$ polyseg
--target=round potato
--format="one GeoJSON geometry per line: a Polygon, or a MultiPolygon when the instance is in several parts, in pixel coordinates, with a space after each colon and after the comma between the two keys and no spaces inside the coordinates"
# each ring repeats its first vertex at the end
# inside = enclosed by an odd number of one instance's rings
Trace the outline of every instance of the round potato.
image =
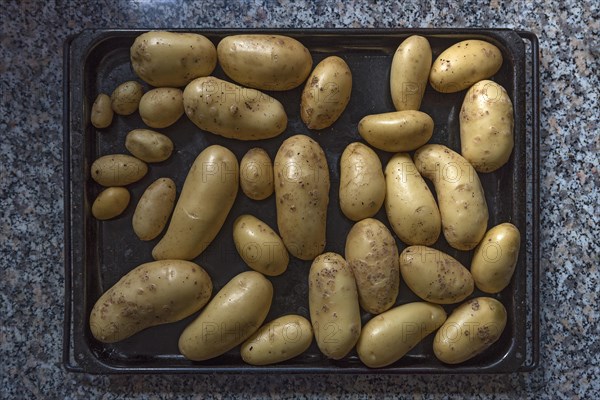
{"type": "Polygon", "coordinates": [[[240,163],[240,183],[242,190],[246,196],[254,200],[263,200],[269,197],[274,192],[273,181],[273,167],[271,159],[265,150],[261,148],[252,148],[244,155],[240,163]]]}
{"type": "Polygon", "coordinates": [[[161,87],[146,92],[141,98],[139,106],[139,113],[144,123],[151,128],[165,128],[174,124],[184,114],[183,99],[183,95],[181,89],[166,87],[161,87]]]}
{"type": "Polygon", "coordinates": [[[111,107],[111,101],[109,96],[103,93],[98,95],[93,104],[91,112],[91,122],[93,126],[100,129],[107,128],[112,122],[113,117],[114,113],[111,107]]]}
{"type": "Polygon", "coordinates": [[[419,111],[411,110],[406,110],[365,116],[359,123],[358,128],[359,133],[369,144],[378,149],[390,152],[406,152],[414,150],[427,143],[432,136],[434,127],[434,123],[431,117],[427,114],[419,111]]]}
{"type": "Polygon", "coordinates": [[[157,237],[163,230],[173,210],[176,194],[176,184],[169,178],[159,178],[146,189],[139,201],[136,208],[132,219],[132,223],[134,232],[141,240],[148,241],[157,237]]]}
{"type": "Polygon", "coordinates": [[[345,109],[350,99],[352,90],[352,74],[350,69],[344,60],[336,56],[330,56],[321,61],[316,67],[308,79],[302,94],[300,113],[302,119],[309,129],[313,129],[317,130],[324,129],[332,125],[341,115],[345,109]]]}
{"type": "Polygon", "coordinates": [[[203,268],[192,262],[177,260],[164,260],[142,264],[128,273],[102,295],[95,304],[90,315],[90,326],[93,336],[98,340],[105,343],[113,343],[127,338],[142,330],[154,326],[178,321],[191,315],[201,309],[209,301],[212,291],[212,282],[210,277],[203,268]]]}
{"type": "Polygon", "coordinates": [[[340,207],[345,216],[353,221],[357,221],[374,216],[378,212],[382,205],[386,194],[385,181],[380,160],[376,153],[367,146],[359,142],[355,142],[348,145],[342,154],[340,164],[340,178],[339,195],[340,207]]]}
{"type": "Polygon", "coordinates": [[[130,199],[130,193],[126,188],[120,187],[109,187],[100,193],[95,200],[92,206],[92,215],[99,220],[107,220],[118,216],[122,214],[128,206],[130,199]]]}
{"type": "Polygon", "coordinates": [[[398,255],[398,250],[394,239],[384,224],[375,219],[367,218],[355,224],[348,234],[345,246],[345,258],[354,275],[358,292],[360,306],[366,311],[373,314],[379,314],[391,308],[394,304],[398,295],[400,279],[398,255]]]}
{"type": "Polygon", "coordinates": [[[171,156],[173,149],[173,142],[167,136],[151,130],[145,129],[136,129],[129,132],[126,137],[125,146],[135,157],[148,163],[161,162],[166,160],[171,156]]]}
{"type": "Polygon", "coordinates": [[[249,87],[265,90],[282,91],[292,89],[302,84],[306,79],[312,67],[312,58],[310,52],[298,41],[290,37],[278,35],[254,34],[228,36],[222,39],[217,47],[217,51],[219,63],[226,75],[240,84],[249,87]]]}
{"type": "Polygon", "coordinates": [[[392,62],[390,76],[390,89],[393,102],[397,111],[414,110],[419,110],[427,83],[432,62],[432,53],[430,45],[426,38],[418,35],[413,35],[404,40],[397,49],[394,55],[392,62]]]}
{"type": "Polygon", "coordinates": [[[114,186],[125,186],[138,181],[146,175],[148,169],[145,163],[134,157],[123,154],[112,154],[103,156],[94,161],[91,167],[91,176],[94,181],[103,186],[109,187],[114,186]]]}
{"type": "Polygon", "coordinates": [[[129,115],[138,110],[139,104],[143,94],[143,88],[141,84],[135,81],[128,81],[119,85],[111,94],[111,107],[114,113],[121,115],[129,115]]]}

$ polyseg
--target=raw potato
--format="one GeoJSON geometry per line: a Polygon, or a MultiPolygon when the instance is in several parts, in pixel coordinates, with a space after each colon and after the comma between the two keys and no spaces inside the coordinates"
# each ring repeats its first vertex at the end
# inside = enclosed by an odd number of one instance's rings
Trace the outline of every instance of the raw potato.
{"type": "Polygon", "coordinates": [[[311,345],[313,338],[312,328],[310,322],[304,317],[297,315],[285,315],[268,323],[263,326],[247,340],[241,345],[241,356],[244,362],[253,365],[267,365],[277,363],[291,359],[305,352],[311,345]]]}
{"type": "Polygon", "coordinates": [[[112,122],[113,117],[114,113],[111,107],[111,101],[109,96],[103,93],[98,95],[93,104],[91,112],[91,122],[93,126],[100,129],[107,128],[112,122]]]}
{"type": "Polygon", "coordinates": [[[178,321],[189,316],[201,309],[208,301],[212,292],[212,282],[210,277],[203,268],[192,262],[177,260],[166,260],[146,263],[139,266],[128,273],[102,295],[95,304],[90,315],[90,326],[92,334],[98,340],[105,343],[113,343],[127,338],[142,330],[154,326],[178,321]]]}
{"type": "Polygon", "coordinates": [[[160,162],[167,160],[171,156],[173,149],[173,143],[167,136],[151,130],[145,129],[136,129],[129,132],[126,137],[125,145],[128,151],[132,153],[137,158],[149,163],[160,162]]]}
{"type": "Polygon", "coordinates": [[[121,115],[129,115],[138,110],[139,104],[143,94],[143,89],[141,84],[135,81],[128,81],[119,85],[111,94],[111,107],[114,113],[121,115]]]}
{"type": "Polygon", "coordinates": [[[462,304],[454,310],[436,334],[433,346],[434,353],[440,361],[450,364],[457,364],[468,360],[483,352],[500,338],[507,322],[507,315],[505,307],[498,300],[487,297],[478,297],[470,300],[462,304]]]}
{"type": "Polygon", "coordinates": [[[261,274],[254,271],[247,271],[236,276],[219,291],[202,312],[191,324],[186,327],[179,339],[179,350],[186,358],[196,361],[207,360],[221,355],[239,345],[252,335],[263,323],[271,306],[273,294],[273,285],[261,274]]]}
{"type": "Polygon", "coordinates": [[[139,113],[144,123],[151,128],[165,128],[170,126],[176,122],[184,113],[183,100],[183,95],[181,89],[166,87],[161,87],[149,91],[142,96],[139,106],[139,113]]]}
{"type": "Polygon", "coordinates": [[[332,125],[341,115],[349,102],[352,90],[352,74],[350,69],[344,60],[336,56],[330,56],[321,61],[316,67],[308,79],[302,94],[301,101],[301,118],[308,128],[318,130],[326,128],[332,125]]]}
{"type": "Polygon", "coordinates": [[[410,246],[403,251],[400,256],[400,269],[402,278],[409,288],[418,296],[427,301],[438,304],[451,304],[459,302],[470,296],[474,289],[473,279],[469,271],[461,264],[451,256],[438,250],[424,246],[410,246]]]}
{"type": "Polygon", "coordinates": [[[460,250],[470,250],[476,247],[486,233],[488,218],[488,209],[484,193],[477,173],[468,161],[458,154],[445,146],[436,144],[422,146],[415,154],[414,158],[417,169],[423,176],[431,180],[435,187],[442,223],[443,233],[450,246],[460,250]]]}
{"type": "Polygon", "coordinates": [[[103,156],[94,161],[90,169],[92,179],[101,185],[106,187],[117,186],[125,186],[138,181],[146,175],[148,169],[145,163],[134,157],[123,154],[112,154],[103,156]]]}
{"type": "Polygon", "coordinates": [[[240,163],[240,183],[242,190],[246,196],[254,200],[263,200],[269,197],[274,192],[273,181],[273,167],[271,159],[265,150],[261,148],[252,148],[244,155],[240,163]]]}
{"type": "Polygon", "coordinates": [[[387,366],[399,360],[427,336],[439,328],[446,319],[446,313],[441,306],[423,302],[413,302],[396,307],[371,319],[363,328],[357,346],[357,352],[362,362],[370,368],[379,368],[387,366]]]}
{"type": "Polygon", "coordinates": [[[441,231],[441,219],[439,210],[431,191],[417,170],[410,156],[406,153],[398,153],[393,156],[388,163],[385,170],[386,188],[385,209],[391,226],[402,242],[411,245],[433,245],[437,240],[441,231]]]}
{"type": "Polygon", "coordinates": [[[378,212],[382,205],[386,194],[385,181],[380,160],[376,153],[367,146],[359,142],[355,142],[348,145],[345,149],[341,157],[340,166],[340,180],[339,193],[340,207],[345,216],[354,221],[358,221],[373,216],[378,212]]]}
{"type": "Polygon", "coordinates": [[[246,264],[251,268],[265,275],[272,276],[282,275],[287,268],[289,261],[289,256],[281,238],[266,223],[251,215],[242,215],[235,220],[233,227],[233,239],[238,252],[246,264]]]}
{"type": "Polygon", "coordinates": [[[228,138],[243,140],[255,140],[272,138],[281,134],[287,128],[287,116],[282,104],[271,96],[254,89],[245,88],[214,77],[204,77],[195,80],[186,86],[183,96],[183,100],[185,112],[189,119],[201,129],[228,138]]]}
{"type": "Polygon", "coordinates": [[[274,168],[274,175],[278,229],[285,245],[292,255],[303,260],[312,260],[324,251],[326,239],[326,225],[330,186],[329,173],[326,157],[322,149],[316,141],[304,135],[295,135],[285,140],[276,154],[274,168]]]}
{"type": "Polygon", "coordinates": [[[502,64],[503,60],[502,54],[498,48],[490,43],[479,40],[466,40],[455,44],[443,51],[433,63],[429,77],[430,83],[435,90],[444,93],[451,93],[460,91],[469,87],[481,80],[489,78],[498,72],[502,64]]]}
{"type": "Polygon", "coordinates": [[[427,39],[421,36],[413,35],[404,40],[397,49],[395,53],[392,61],[390,77],[390,89],[393,102],[397,111],[412,110],[419,110],[424,93],[427,84],[432,62],[432,53],[430,45],[427,39]]]}
{"type": "Polygon", "coordinates": [[[355,224],[348,234],[345,246],[345,259],[352,270],[356,281],[360,306],[366,311],[373,314],[379,314],[391,308],[394,304],[398,295],[400,279],[398,251],[395,241],[390,232],[383,223],[375,219],[367,218],[355,224]]]}
{"type": "Polygon", "coordinates": [[[151,31],[138,36],[130,50],[130,57],[132,66],[136,74],[148,84],[158,87],[181,87],[198,77],[210,75],[216,66],[217,56],[214,44],[204,36],[191,33],[179,33],[160,31],[151,31]]]}
{"type": "Polygon", "coordinates": [[[477,83],[470,88],[465,96],[460,113],[460,125],[461,153],[463,157],[469,161],[478,172],[492,172],[504,165],[508,161],[514,146],[514,120],[512,103],[506,91],[501,85],[489,80],[484,80],[477,83]]]}
{"type": "Polygon", "coordinates": [[[417,149],[429,141],[432,136],[434,127],[433,119],[427,114],[419,111],[407,110],[365,116],[359,123],[358,128],[359,133],[369,144],[378,149],[390,152],[407,152],[417,149]]]}
{"type": "Polygon", "coordinates": [[[118,216],[124,212],[128,205],[130,200],[130,193],[126,188],[120,187],[109,187],[100,193],[92,205],[92,215],[99,220],[107,220],[118,216]]]}
{"type": "Polygon", "coordinates": [[[228,36],[222,39],[217,47],[217,51],[219,63],[223,70],[231,79],[244,86],[265,90],[282,91],[292,89],[302,84],[306,79],[312,67],[312,57],[307,48],[298,41],[290,37],[278,35],[250,34],[228,36]]]}
{"type": "Polygon", "coordinates": [[[317,344],[322,353],[328,357],[337,360],[342,358],[350,352],[358,340],[361,330],[361,321],[357,290],[355,280],[352,271],[346,262],[340,255],[329,252],[319,256],[313,261],[309,274],[309,305],[311,321],[317,344]]]}
{"type": "Polygon", "coordinates": [[[475,250],[471,264],[471,273],[474,279],[476,286],[482,291],[488,293],[498,293],[508,286],[514,272],[518,258],[521,238],[518,228],[509,223],[504,223],[494,227],[488,231],[479,245],[475,250]]]}
{"type": "Polygon", "coordinates": [[[214,239],[220,230],[236,198],[238,189],[238,163],[234,154],[226,148],[218,145],[213,145],[208,147],[199,154],[189,171],[166,233],[161,240],[154,248],[152,252],[153,259],[180,259],[191,260],[200,255],[214,239]]]}
{"type": "Polygon", "coordinates": [[[163,230],[173,210],[176,194],[176,184],[169,178],[159,178],[146,189],[139,201],[135,210],[132,221],[133,229],[138,238],[145,241],[151,240],[157,237],[163,230]]]}

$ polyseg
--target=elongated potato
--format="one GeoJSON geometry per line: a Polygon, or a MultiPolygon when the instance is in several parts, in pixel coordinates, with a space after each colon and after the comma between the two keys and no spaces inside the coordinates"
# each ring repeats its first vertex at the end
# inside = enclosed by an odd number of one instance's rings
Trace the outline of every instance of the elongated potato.
{"type": "Polygon", "coordinates": [[[301,354],[309,348],[312,342],[313,338],[312,328],[310,322],[304,317],[297,315],[285,315],[268,323],[263,326],[247,340],[241,345],[241,357],[246,363],[254,365],[266,365],[273,364],[288,360],[301,354]]]}
{"type": "Polygon", "coordinates": [[[148,163],[159,162],[165,161],[167,159],[171,156],[173,149],[173,142],[167,136],[151,130],[145,129],[136,129],[129,132],[126,137],[125,146],[134,156],[148,163]]]}
{"type": "Polygon", "coordinates": [[[213,145],[208,147],[199,154],[189,171],[166,233],[159,243],[154,248],[152,254],[155,260],[166,259],[183,259],[190,260],[200,255],[213,240],[220,230],[237,196],[239,171],[237,159],[233,153],[224,147],[217,145],[213,145]]]}
{"type": "Polygon", "coordinates": [[[245,195],[254,200],[263,200],[269,197],[274,192],[273,173],[273,164],[267,152],[261,148],[252,148],[244,155],[240,163],[240,185],[245,195]]]}
{"type": "Polygon", "coordinates": [[[433,346],[434,354],[440,361],[450,364],[457,364],[468,360],[483,352],[500,338],[507,322],[507,315],[505,307],[498,300],[487,297],[478,297],[470,300],[462,304],[454,310],[436,334],[433,346]]]}
{"type": "Polygon", "coordinates": [[[328,165],[324,152],[317,142],[304,135],[295,135],[285,140],[280,147],[275,157],[274,174],[278,229],[285,245],[292,255],[303,260],[311,260],[323,252],[326,240],[326,224],[330,185],[328,165]]]}
{"type": "Polygon", "coordinates": [[[267,316],[272,302],[273,292],[273,285],[261,274],[254,271],[248,271],[237,275],[220,290],[196,319],[186,327],[179,339],[179,350],[186,358],[196,361],[208,360],[223,354],[245,341],[249,337],[259,328],[267,316]]]}
{"type": "Polygon", "coordinates": [[[385,181],[380,160],[376,153],[367,146],[359,142],[355,142],[348,145],[345,149],[341,157],[340,166],[340,184],[339,191],[340,207],[345,216],[354,221],[358,221],[373,216],[378,212],[382,205],[386,194],[385,181]]]}
{"type": "Polygon", "coordinates": [[[378,149],[390,152],[406,152],[414,150],[427,143],[432,136],[434,127],[434,122],[428,114],[419,111],[411,110],[406,110],[365,116],[359,123],[358,128],[359,133],[369,144],[378,149]]]}
{"type": "Polygon", "coordinates": [[[393,156],[388,163],[385,170],[386,190],[385,207],[389,222],[393,230],[404,243],[411,245],[431,245],[436,242],[441,231],[441,219],[439,210],[431,191],[417,170],[409,154],[405,153],[398,153],[393,156]]]}
{"type": "Polygon", "coordinates": [[[141,84],[135,81],[128,81],[117,86],[111,95],[111,107],[114,113],[121,115],[129,115],[138,110],[139,104],[143,94],[143,88],[141,84]]]}
{"type": "Polygon", "coordinates": [[[474,279],[476,286],[482,291],[488,293],[498,293],[508,286],[514,272],[518,259],[521,237],[518,228],[509,223],[504,223],[494,227],[488,231],[481,242],[475,250],[471,264],[471,273],[474,279]]]}
{"type": "Polygon", "coordinates": [[[390,89],[393,102],[397,111],[412,110],[419,110],[427,83],[432,62],[432,53],[430,45],[427,39],[421,36],[413,35],[404,40],[397,49],[394,55],[392,62],[390,76],[390,89]]]}
{"type": "Polygon", "coordinates": [[[163,230],[173,210],[176,196],[176,186],[173,180],[169,178],[159,178],[146,189],[139,201],[135,210],[132,220],[133,229],[138,238],[145,241],[151,240],[157,237],[163,230]]]}
{"type": "Polygon", "coordinates": [[[423,302],[415,302],[398,306],[371,319],[363,328],[357,346],[357,352],[361,361],[370,368],[378,368],[387,366],[399,360],[427,336],[439,328],[446,319],[446,313],[441,306],[423,302]]]}
{"type": "Polygon", "coordinates": [[[138,181],[146,175],[148,169],[145,163],[134,157],[123,154],[112,154],[103,156],[94,161],[91,167],[91,176],[94,181],[103,186],[125,186],[138,181]]]}
{"type": "Polygon", "coordinates": [[[400,270],[403,280],[412,291],[421,298],[427,301],[438,304],[451,304],[459,302],[468,297],[474,291],[474,282],[469,270],[448,254],[426,246],[409,246],[400,254],[400,270]]]}
{"type": "Polygon", "coordinates": [[[470,250],[476,247],[483,237],[486,231],[488,219],[488,209],[482,186],[477,173],[468,161],[457,153],[443,145],[432,144],[423,146],[414,155],[415,164],[421,175],[431,180],[435,187],[442,223],[443,233],[450,246],[460,250],[470,250]]]}
{"type": "Polygon", "coordinates": [[[146,92],[141,98],[139,106],[139,113],[144,123],[151,128],[165,128],[177,122],[184,113],[183,102],[183,95],[181,89],[166,87],[161,87],[146,92]]]}
{"type": "Polygon", "coordinates": [[[97,96],[92,106],[90,119],[93,126],[100,129],[107,128],[111,124],[113,119],[114,113],[111,107],[111,102],[109,96],[103,93],[102,93],[97,96]]]}
{"type": "Polygon", "coordinates": [[[465,96],[460,113],[461,155],[469,161],[478,172],[492,172],[504,165],[508,161],[514,146],[514,120],[512,103],[506,91],[501,85],[489,80],[484,80],[477,83],[470,88],[465,96]]]}
{"type": "Polygon", "coordinates": [[[107,220],[118,216],[124,212],[130,201],[130,193],[126,188],[120,187],[109,187],[100,193],[95,200],[92,206],[92,215],[99,220],[107,220]]]}
{"type": "Polygon", "coordinates": [[[212,282],[210,277],[203,268],[192,262],[177,260],[164,260],[142,264],[128,273],[102,295],[95,304],[90,315],[90,326],[93,336],[101,342],[110,343],[122,340],[142,330],[156,325],[174,322],[185,318],[201,309],[208,301],[212,292],[212,282]]]}
{"type": "Polygon", "coordinates": [[[225,73],[233,80],[244,86],[265,90],[281,91],[292,89],[302,84],[306,79],[312,67],[312,58],[310,52],[298,41],[290,37],[279,35],[250,34],[228,36],[222,39],[217,47],[218,60],[225,73]]]}
{"type": "Polygon", "coordinates": [[[340,255],[333,253],[324,253],[316,258],[313,262],[309,274],[309,305],[311,321],[317,344],[322,353],[333,359],[341,359],[351,351],[360,336],[361,324],[358,296],[355,280],[352,271],[346,262],[340,255]]]}

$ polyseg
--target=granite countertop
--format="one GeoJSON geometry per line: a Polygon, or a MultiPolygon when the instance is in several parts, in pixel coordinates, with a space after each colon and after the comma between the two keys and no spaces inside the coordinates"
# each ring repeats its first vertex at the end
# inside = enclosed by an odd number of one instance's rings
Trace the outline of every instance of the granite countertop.
{"type": "Polygon", "coordinates": [[[218,0],[208,4],[178,0],[94,2],[61,0],[47,2],[9,0],[2,3],[1,59],[0,158],[0,253],[1,257],[0,332],[0,398],[89,399],[93,398],[301,398],[333,396],[346,399],[407,397],[428,398],[600,398],[599,282],[600,246],[598,239],[600,223],[598,153],[600,145],[598,109],[600,12],[596,1],[544,1],[540,4],[492,0],[486,5],[473,1],[464,2],[459,10],[450,2],[389,2],[275,0],[234,2],[218,0]],[[540,38],[542,110],[541,115],[541,359],[539,368],[532,373],[480,376],[275,376],[152,376],[96,376],[66,373],[61,361],[64,279],[62,124],[62,47],[66,37],[87,28],[118,28],[205,27],[501,27],[530,30],[540,38]]]}

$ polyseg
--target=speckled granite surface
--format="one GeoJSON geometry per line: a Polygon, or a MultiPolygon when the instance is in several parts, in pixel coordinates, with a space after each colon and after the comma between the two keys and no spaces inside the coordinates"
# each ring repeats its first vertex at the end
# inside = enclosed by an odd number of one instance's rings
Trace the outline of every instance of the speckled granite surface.
{"type": "Polygon", "coordinates": [[[166,0],[98,2],[58,0],[49,2],[6,0],[2,2],[0,42],[0,214],[0,287],[0,398],[102,399],[125,398],[302,398],[331,396],[345,399],[410,397],[423,398],[600,398],[599,281],[599,171],[598,70],[600,14],[596,1],[544,1],[538,6],[492,0],[485,5],[469,0],[458,10],[449,2],[408,2],[404,4],[376,2],[276,1],[213,1],[211,6],[196,2],[166,0]],[[534,373],[493,376],[259,376],[91,376],[66,373],[61,364],[61,351],[64,275],[63,271],[62,98],[62,46],[66,37],[85,28],[226,27],[412,27],[505,27],[530,30],[539,35],[542,53],[541,78],[542,85],[541,258],[543,271],[541,303],[541,365],[534,373]]]}

